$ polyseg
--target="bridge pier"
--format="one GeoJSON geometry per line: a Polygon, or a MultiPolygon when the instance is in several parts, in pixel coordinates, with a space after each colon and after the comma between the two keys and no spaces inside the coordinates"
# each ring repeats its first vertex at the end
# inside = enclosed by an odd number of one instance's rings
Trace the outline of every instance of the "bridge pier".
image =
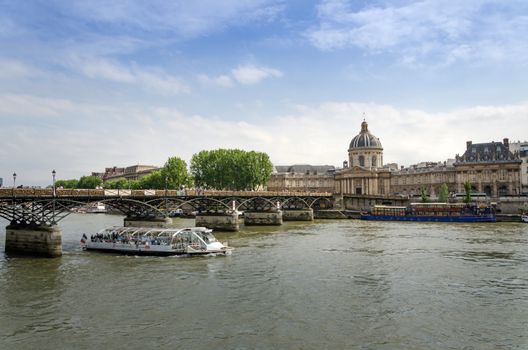
{"type": "Polygon", "coordinates": [[[62,254],[62,240],[60,228],[56,225],[34,224],[12,224],[6,226],[6,234],[5,251],[8,255],[10,253],[46,257],[60,257],[62,254]]]}
{"type": "Polygon", "coordinates": [[[207,228],[219,231],[239,231],[239,222],[237,213],[229,213],[223,214],[217,213],[213,214],[209,213],[197,213],[195,220],[195,226],[198,227],[207,227],[207,228]]]}
{"type": "Polygon", "coordinates": [[[142,227],[163,228],[167,228],[171,227],[172,223],[172,219],[168,217],[126,217],[124,220],[124,227],[142,227]]]}
{"type": "Polygon", "coordinates": [[[253,211],[244,211],[244,224],[248,226],[253,225],[281,225],[283,221],[283,212],[280,210],[273,211],[265,211],[261,212],[253,211]]]}
{"type": "Polygon", "coordinates": [[[283,221],[313,221],[314,219],[314,213],[312,208],[308,208],[306,209],[287,209],[282,211],[282,215],[283,221]]]}

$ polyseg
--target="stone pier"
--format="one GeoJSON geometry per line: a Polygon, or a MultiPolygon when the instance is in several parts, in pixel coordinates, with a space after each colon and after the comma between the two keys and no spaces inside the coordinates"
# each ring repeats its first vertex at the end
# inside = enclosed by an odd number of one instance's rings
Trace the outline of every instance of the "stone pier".
{"type": "Polygon", "coordinates": [[[312,208],[307,208],[309,209],[286,209],[282,211],[282,215],[283,221],[313,221],[314,217],[314,213],[312,208]]]}
{"type": "Polygon", "coordinates": [[[143,218],[134,217],[126,217],[124,220],[124,227],[141,227],[164,228],[169,228],[172,223],[172,219],[168,217],[143,218]]]}
{"type": "Polygon", "coordinates": [[[237,213],[224,213],[226,214],[218,213],[197,213],[195,220],[195,227],[206,227],[213,230],[218,231],[239,231],[239,222],[237,213]]]}
{"type": "Polygon", "coordinates": [[[244,224],[249,226],[250,225],[281,225],[283,221],[283,215],[282,217],[283,212],[279,210],[275,211],[259,212],[244,211],[244,224]]]}
{"type": "Polygon", "coordinates": [[[62,242],[61,231],[57,225],[37,225],[11,224],[6,227],[6,235],[5,250],[8,255],[10,253],[36,256],[49,257],[60,257],[62,254],[62,242]]]}

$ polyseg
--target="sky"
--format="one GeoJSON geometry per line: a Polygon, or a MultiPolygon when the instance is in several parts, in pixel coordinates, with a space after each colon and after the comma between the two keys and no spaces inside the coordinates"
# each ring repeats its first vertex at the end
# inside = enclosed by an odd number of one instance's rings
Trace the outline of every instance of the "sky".
{"type": "Polygon", "coordinates": [[[350,141],[360,130],[363,117],[384,146],[384,162],[408,166],[423,161],[442,161],[464,152],[466,141],[480,142],[528,140],[528,2],[524,0],[395,0],[391,1],[373,0],[251,0],[142,1],[0,0],[0,174],[6,186],[12,186],[12,172],[17,172],[17,185],[49,185],[53,168],[60,179],[77,178],[108,167],[142,164],[162,166],[169,156],[178,156],[189,164],[193,154],[205,149],[236,148],[266,152],[275,165],[303,164],[340,166],[346,158],[350,141]]]}

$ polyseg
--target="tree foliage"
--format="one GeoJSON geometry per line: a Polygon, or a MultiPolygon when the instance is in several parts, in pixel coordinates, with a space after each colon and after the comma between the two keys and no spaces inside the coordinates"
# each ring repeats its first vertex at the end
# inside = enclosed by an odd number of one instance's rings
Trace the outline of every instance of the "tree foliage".
{"type": "Polygon", "coordinates": [[[160,170],[156,170],[145,176],[135,181],[134,188],[139,189],[163,189],[165,186],[165,182],[160,170]]]}
{"type": "Polygon", "coordinates": [[[59,187],[70,189],[74,189],[78,187],[79,180],[75,179],[70,179],[68,180],[58,180],[55,182],[55,186],[58,188],[59,187]]]}
{"type": "Polygon", "coordinates": [[[102,185],[103,181],[101,178],[94,176],[82,176],[79,180],[77,187],[77,188],[84,189],[94,189],[98,186],[102,185]]]}
{"type": "Polygon", "coordinates": [[[185,161],[177,157],[170,157],[167,161],[164,166],[161,170],[161,175],[165,185],[165,179],[167,179],[167,189],[178,189],[183,186],[189,186],[191,182],[191,179],[187,169],[187,165],[185,161]]]}
{"type": "Polygon", "coordinates": [[[465,193],[464,202],[466,203],[470,203],[471,201],[471,197],[472,187],[470,181],[466,181],[465,183],[464,181],[464,187],[465,193]]]}
{"type": "Polygon", "coordinates": [[[444,183],[440,186],[439,191],[439,201],[442,202],[447,202],[448,200],[449,195],[449,191],[448,187],[446,183],[444,183]]]}
{"type": "Polygon", "coordinates": [[[193,155],[191,162],[191,172],[196,186],[225,190],[255,190],[259,185],[263,185],[267,183],[272,173],[273,167],[268,155],[265,153],[253,151],[245,151],[237,149],[219,149],[215,150],[205,150],[193,155]]]}
{"type": "Polygon", "coordinates": [[[177,157],[170,157],[162,168],[151,173],[137,180],[129,180],[122,178],[107,181],[104,183],[105,188],[114,189],[164,189],[166,185],[168,189],[178,189],[182,186],[187,186],[191,184],[191,178],[188,171],[186,162],[177,157]]]}
{"type": "Polygon", "coordinates": [[[135,185],[135,181],[130,181],[124,178],[120,178],[116,179],[107,181],[104,183],[104,187],[108,189],[127,189],[131,188],[135,185]]]}
{"type": "Polygon", "coordinates": [[[422,202],[424,202],[424,203],[428,201],[428,194],[425,188],[422,188],[420,194],[422,202]]]}

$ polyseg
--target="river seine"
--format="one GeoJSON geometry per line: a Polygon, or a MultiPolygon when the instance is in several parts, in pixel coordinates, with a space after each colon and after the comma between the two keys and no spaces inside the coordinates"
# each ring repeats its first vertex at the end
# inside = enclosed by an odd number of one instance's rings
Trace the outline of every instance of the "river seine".
{"type": "MultiPolygon", "coordinates": [[[[528,225],[519,223],[473,224],[399,223],[348,221],[318,221],[309,224],[289,223],[279,227],[261,227],[243,228],[239,233],[217,233],[216,237],[237,248],[231,257],[135,257],[81,251],[78,242],[83,232],[89,235],[109,225],[122,225],[122,216],[73,214],[60,223],[63,233],[63,257],[55,259],[9,257],[4,254],[6,221],[0,222],[0,349],[362,349],[528,349],[528,225]]],[[[193,226],[194,220],[176,219],[176,226],[193,226]]]]}

